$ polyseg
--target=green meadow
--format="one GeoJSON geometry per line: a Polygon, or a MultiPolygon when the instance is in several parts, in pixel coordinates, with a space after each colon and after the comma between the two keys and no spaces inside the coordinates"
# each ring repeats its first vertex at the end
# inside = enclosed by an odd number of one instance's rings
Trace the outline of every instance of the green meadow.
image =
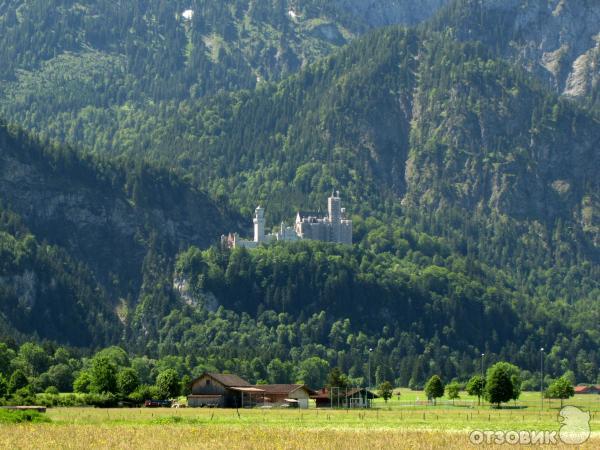
{"type": "MultiPolygon", "coordinates": [[[[114,409],[84,408],[50,408],[44,415],[49,423],[21,421],[11,424],[0,422],[0,448],[144,448],[150,446],[161,446],[169,448],[430,448],[443,446],[449,448],[476,448],[469,442],[469,432],[476,430],[558,431],[560,427],[558,420],[559,401],[552,401],[541,409],[539,393],[525,393],[517,404],[498,409],[477,405],[477,399],[464,395],[454,405],[442,398],[436,406],[421,404],[424,393],[401,389],[399,401],[397,394],[386,403],[377,399],[372,410],[320,409],[270,409],[152,408],[114,409]]],[[[596,396],[579,395],[564,403],[590,411],[592,436],[581,448],[598,448],[600,444],[600,399],[596,396]]],[[[547,448],[570,448],[559,443],[547,448]]]]}

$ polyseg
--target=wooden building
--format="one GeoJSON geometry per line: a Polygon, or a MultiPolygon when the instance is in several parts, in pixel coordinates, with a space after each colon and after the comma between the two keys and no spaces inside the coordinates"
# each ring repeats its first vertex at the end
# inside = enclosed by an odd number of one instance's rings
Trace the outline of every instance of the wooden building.
{"type": "Polygon", "coordinates": [[[187,397],[189,407],[220,407],[224,408],[231,407],[249,407],[256,406],[259,400],[264,397],[265,391],[257,387],[253,387],[247,381],[236,375],[232,374],[219,374],[206,372],[191,382],[191,394],[187,397]]]}
{"type": "Polygon", "coordinates": [[[271,385],[258,385],[254,387],[264,390],[263,405],[278,406],[285,406],[298,407],[302,409],[305,409],[309,407],[309,401],[311,396],[317,393],[304,385],[294,384],[273,384],[271,385]]]}
{"type": "Polygon", "coordinates": [[[325,407],[330,408],[370,408],[372,404],[372,400],[379,396],[365,388],[322,388],[314,395],[310,397],[315,400],[317,408],[321,408],[325,407]]]}

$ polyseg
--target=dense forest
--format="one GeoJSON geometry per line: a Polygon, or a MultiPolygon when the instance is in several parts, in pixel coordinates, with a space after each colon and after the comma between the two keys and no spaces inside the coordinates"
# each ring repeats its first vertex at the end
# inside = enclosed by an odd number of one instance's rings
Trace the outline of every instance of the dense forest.
{"type": "MultiPolygon", "coordinates": [[[[393,26],[366,32],[382,23],[365,22],[354,8],[340,9],[340,2],[197,1],[193,2],[6,2],[0,6],[0,111],[13,124],[0,126],[0,335],[14,350],[32,338],[50,348],[60,342],[79,355],[112,344],[122,344],[133,357],[189,359],[188,366],[234,371],[253,380],[269,378],[269,364],[280,364],[288,382],[299,376],[292,369],[315,357],[357,379],[365,376],[365,353],[371,347],[378,379],[421,386],[432,374],[465,380],[484,351],[490,362],[507,359],[533,374],[540,345],[547,348],[550,377],[572,370],[577,382],[595,382],[599,375],[600,222],[600,119],[593,92],[571,97],[509,52],[512,42],[528,42],[514,27],[514,8],[472,8],[469,0],[454,1],[416,29],[393,26]],[[221,234],[233,231],[249,234],[251,212],[258,203],[266,207],[269,227],[292,218],[297,210],[319,210],[333,189],[339,189],[355,224],[354,247],[306,242],[230,252],[217,246],[221,234]]],[[[408,24],[427,17],[444,2],[431,1],[419,14],[398,13],[408,24]]]]}

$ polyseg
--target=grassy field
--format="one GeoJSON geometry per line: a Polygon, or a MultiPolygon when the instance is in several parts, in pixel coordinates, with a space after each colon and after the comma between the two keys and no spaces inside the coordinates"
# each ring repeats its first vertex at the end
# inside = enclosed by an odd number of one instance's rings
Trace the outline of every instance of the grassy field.
{"type": "MultiPolygon", "coordinates": [[[[398,402],[397,396],[386,405],[379,401],[373,410],[322,410],[248,409],[241,410],[207,409],[119,409],[63,408],[49,409],[47,413],[50,423],[0,425],[0,448],[117,448],[132,449],[153,447],[174,448],[272,448],[276,449],[307,448],[332,449],[345,448],[491,448],[491,446],[473,446],[469,440],[469,433],[474,430],[538,430],[557,431],[560,426],[557,420],[558,403],[541,411],[535,395],[526,394],[522,400],[535,402],[537,407],[495,410],[488,407],[440,405],[435,407],[419,405],[417,400],[423,394],[403,391],[398,402]]],[[[578,405],[591,411],[592,438],[580,448],[600,449],[600,401],[594,396],[580,396],[567,403],[578,405]]],[[[553,445],[546,448],[570,448],[563,445],[553,445]]]]}
{"type": "MultiPolygon", "coordinates": [[[[395,389],[393,397],[389,400],[387,404],[381,399],[375,400],[375,406],[384,408],[402,409],[417,406],[423,406],[427,404],[427,398],[423,391],[412,391],[408,389],[395,389]]],[[[517,402],[512,402],[508,405],[502,405],[508,407],[541,410],[541,397],[539,392],[523,392],[517,402]]],[[[564,404],[578,406],[591,411],[600,411],[600,395],[576,395],[575,397],[564,401],[564,404]]],[[[460,392],[460,398],[453,402],[445,397],[438,399],[437,403],[441,405],[448,406],[478,408],[478,401],[476,396],[470,396],[465,392],[460,392]]],[[[548,399],[544,399],[544,409],[560,409],[560,400],[548,399]]]]}

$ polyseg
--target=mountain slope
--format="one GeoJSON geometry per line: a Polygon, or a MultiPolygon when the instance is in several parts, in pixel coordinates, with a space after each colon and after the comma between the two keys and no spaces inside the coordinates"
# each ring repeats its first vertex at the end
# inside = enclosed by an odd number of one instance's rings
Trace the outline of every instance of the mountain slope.
{"type": "MultiPolygon", "coordinates": [[[[192,188],[175,175],[144,164],[128,165],[81,158],[71,150],[50,147],[32,139],[20,130],[10,131],[3,125],[0,129],[0,201],[17,218],[31,238],[31,250],[20,250],[20,245],[29,245],[28,240],[14,233],[5,235],[7,248],[5,271],[16,297],[29,298],[32,305],[23,307],[33,313],[31,307],[56,300],[43,287],[35,288],[35,279],[40,279],[39,286],[50,283],[48,278],[63,260],[66,270],[58,279],[65,279],[66,287],[79,301],[96,303],[90,312],[103,311],[107,321],[105,337],[96,339],[65,326],[54,328],[56,314],[65,319],[81,306],[52,304],[44,313],[29,319],[12,317],[12,322],[23,333],[37,332],[40,337],[87,345],[113,341],[120,336],[113,331],[119,328],[115,311],[119,308],[123,321],[135,319],[125,317],[129,308],[143,316],[143,293],[149,289],[157,261],[173,259],[177,252],[191,245],[205,246],[217,241],[223,230],[236,229],[235,216],[204,194],[192,188]],[[26,286],[31,295],[19,294],[26,286]],[[48,243],[48,249],[41,245],[41,240],[48,243]],[[18,256],[25,251],[26,257],[18,256]]],[[[151,314],[164,313],[169,305],[162,305],[163,310],[147,311],[151,314]]],[[[71,324],[88,323],[87,319],[73,319],[71,324]]]]}
{"type": "MultiPolygon", "coordinates": [[[[219,92],[245,88],[252,89],[266,80],[277,81],[311,63],[370,29],[386,23],[414,23],[430,16],[446,0],[429,0],[418,5],[405,1],[374,2],[361,0],[326,2],[316,0],[301,2],[281,0],[272,2],[261,1],[205,0],[167,2],[130,0],[115,2],[95,0],[57,2],[10,0],[0,6],[0,107],[4,116],[29,129],[75,145],[85,144],[94,149],[96,143],[84,129],[103,127],[106,122],[117,121],[134,105],[145,109],[150,104],[199,98],[219,92]]],[[[102,145],[114,145],[114,140],[123,138],[104,134],[100,139],[102,145]]]]}
{"type": "MultiPolygon", "coordinates": [[[[45,55],[4,85],[4,109],[44,136],[79,144],[84,152],[126,155],[113,162],[28,144],[26,139],[6,132],[0,160],[0,185],[3,198],[38,238],[59,246],[101,286],[123,323],[124,342],[135,352],[162,355],[200,353],[201,362],[246,373],[278,356],[296,364],[315,354],[360,377],[364,350],[377,346],[377,367],[406,384],[411,377],[418,383],[435,370],[452,378],[472,367],[483,350],[493,358],[513,359],[533,371],[539,346],[553,347],[549,370],[558,375],[568,363],[582,380],[594,381],[598,374],[598,297],[600,290],[600,188],[595,168],[599,166],[600,116],[565,98],[518,65],[512,65],[503,40],[492,46],[511,19],[511,8],[496,22],[499,35],[480,33],[481,42],[457,38],[457,31],[390,27],[370,33],[312,64],[292,64],[295,44],[321,55],[318,40],[295,41],[291,31],[274,33],[283,40],[273,47],[272,30],[286,30],[281,14],[270,19],[271,2],[240,2],[238,10],[207,1],[190,24],[177,15],[185,5],[148,3],[145,14],[116,7],[114,21],[98,25],[100,14],[80,14],[105,49],[52,53],[53,45],[39,47],[45,55]],[[256,252],[186,249],[209,247],[226,230],[250,231],[250,215],[258,202],[267,208],[269,227],[293,217],[297,209],[319,209],[332,189],[339,189],[356,225],[354,249],[310,243],[270,247],[256,252]],[[268,79],[277,79],[286,63],[297,73],[276,83],[257,83],[244,54],[233,52],[236,32],[244,37],[242,48],[270,61],[268,79]],[[183,35],[196,26],[213,34],[194,37],[182,56],[183,35]],[[246,230],[225,204],[245,216],[246,230]],[[258,40],[257,22],[270,30],[258,40]],[[225,27],[227,14],[236,18],[234,28],[225,27]]],[[[311,2],[301,11],[307,26],[311,7],[335,8],[343,2],[311,2]]],[[[358,5],[335,26],[353,29],[358,5]]],[[[335,40],[340,36],[319,20],[310,24],[335,40]]],[[[66,24],[54,38],[70,49],[66,24]]],[[[465,1],[452,5],[468,19],[465,1]]],[[[10,25],[26,21],[16,13],[10,25]]],[[[81,8],[65,3],[75,15],[81,8]]],[[[33,15],[33,27],[44,19],[33,15]]]]}
{"type": "Polygon", "coordinates": [[[517,63],[552,87],[557,92],[596,106],[600,105],[600,3],[587,0],[554,0],[548,1],[500,0],[457,0],[441,10],[429,27],[436,30],[451,28],[459,39],[483,42],[499,56],[517,63]]]}
{"type": "Polygon", "coordinates": [[[118,341],[123,328],[105,290],[100,286],[87,268],[73,259],[61,248],[37,241],[22,224],[14,213],[1,209],[0,216],[0,339],[7,340],[35,337],[82,347],[95,347],[118,341]]]}

